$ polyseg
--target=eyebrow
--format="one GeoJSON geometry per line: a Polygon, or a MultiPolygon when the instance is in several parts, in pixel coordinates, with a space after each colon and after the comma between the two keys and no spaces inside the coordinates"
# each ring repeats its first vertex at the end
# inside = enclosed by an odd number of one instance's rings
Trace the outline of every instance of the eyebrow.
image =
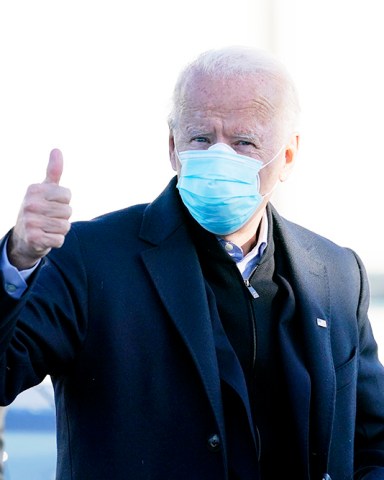
{"type": "Polygon", "coordinates": [[[212,132],[210,132],[206,130],[206,126],[204,127],[196,127],[195,125],[193,126],[186,126],[185,129],[185,133],[189,136],[207,136],[212,135],[212,132]]]}
{"type": "Polygon", "coordinates": [[[235,132],[233,136],[237,137],[238,138],[253,140],[257,139],[259,137],[255,134],[250,133],[236,132],[235,132]]]}
{"type": "MultiPolygon", "coordinates": [[[[213,132],[211,131],[207,131],[205,126],[200,128],[195,126],[186,126],[185,131],[188,135],[193,136],[209,136],[213,134],[213,132]]],[[[252,132],[247,133],[242,131],[238,131],[237,133],[236,131],[230,136],[246,140],[259,141],[259,135],[255,133],[250,133],[252,132]]]]}

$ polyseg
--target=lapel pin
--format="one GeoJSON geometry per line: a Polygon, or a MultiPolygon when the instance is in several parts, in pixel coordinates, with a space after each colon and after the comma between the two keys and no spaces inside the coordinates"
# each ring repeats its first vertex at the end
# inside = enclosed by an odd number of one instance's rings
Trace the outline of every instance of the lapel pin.
{"type": "Polygon", "coordinates": [[[317,325],[324,328],[327,328],[327,321],[323,319],[319,318],[317,318],[317,325]]]}

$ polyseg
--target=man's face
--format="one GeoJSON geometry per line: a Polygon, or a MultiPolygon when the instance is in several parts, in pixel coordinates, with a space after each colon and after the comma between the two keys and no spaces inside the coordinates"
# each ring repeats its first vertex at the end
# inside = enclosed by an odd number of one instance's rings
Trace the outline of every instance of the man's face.
{"type": "MultiPolygon", "coordinates": [[[[207,149],[214,144],[220,142],[230,145],[236,152],[262,161],[266,163],[274,157],[283,144],[281,136],[281,121],[279,125],[279,115],[281,111],[281,100],[276,88],[272,87],[270,81],[264,76],[249,75],[242,78],[212,79],[212,77],[195,74],[186,85],[183,105],[175,131],[171,132],[170,143],[170,157],[173,168],[179,173],[180,165],[175,150],[180,151],[196,149],[207,149]]],[[[260,172],[262,191],[268,192],[275,184],[285,163],[284,158],[285,152],[283,148],[280,158],[273,162],[260,172]]]]}

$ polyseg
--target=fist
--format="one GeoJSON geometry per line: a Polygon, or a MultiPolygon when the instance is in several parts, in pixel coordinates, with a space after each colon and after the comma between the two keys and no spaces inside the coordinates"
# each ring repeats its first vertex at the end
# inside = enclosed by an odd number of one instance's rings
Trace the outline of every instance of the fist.
{"type": "Polygon", "coordinates": [[[28,187],[25,197],[18,215],[17,221],[8,242],[8,256],[10,263],[20,270],[32,267],[53,248],[61,247],[70,228],[69,218],[72,212],[70,205],[71,194],[69,190],[59,185],[63,169],[63,157],[60,150],[54,149],[50,154],[45,180],[41,183],[32,185],[28,187]]]}

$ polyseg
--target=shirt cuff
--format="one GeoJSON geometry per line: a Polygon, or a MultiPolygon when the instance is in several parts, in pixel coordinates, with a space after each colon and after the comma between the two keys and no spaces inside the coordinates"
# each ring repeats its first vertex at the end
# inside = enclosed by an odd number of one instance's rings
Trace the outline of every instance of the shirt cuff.
{"type": "Polygon", "coordinates": [[[8,295],[15,299],[19,299],[23,294],[28,287],[27,282],[28,279],[37,267],[39,262],[33,267],[29,269],[19,271],[17,268],[10,264],[7,254],[7,240],[1,253],[0,262],[0,270],[3,272],[4,288],[8,295]]]}

